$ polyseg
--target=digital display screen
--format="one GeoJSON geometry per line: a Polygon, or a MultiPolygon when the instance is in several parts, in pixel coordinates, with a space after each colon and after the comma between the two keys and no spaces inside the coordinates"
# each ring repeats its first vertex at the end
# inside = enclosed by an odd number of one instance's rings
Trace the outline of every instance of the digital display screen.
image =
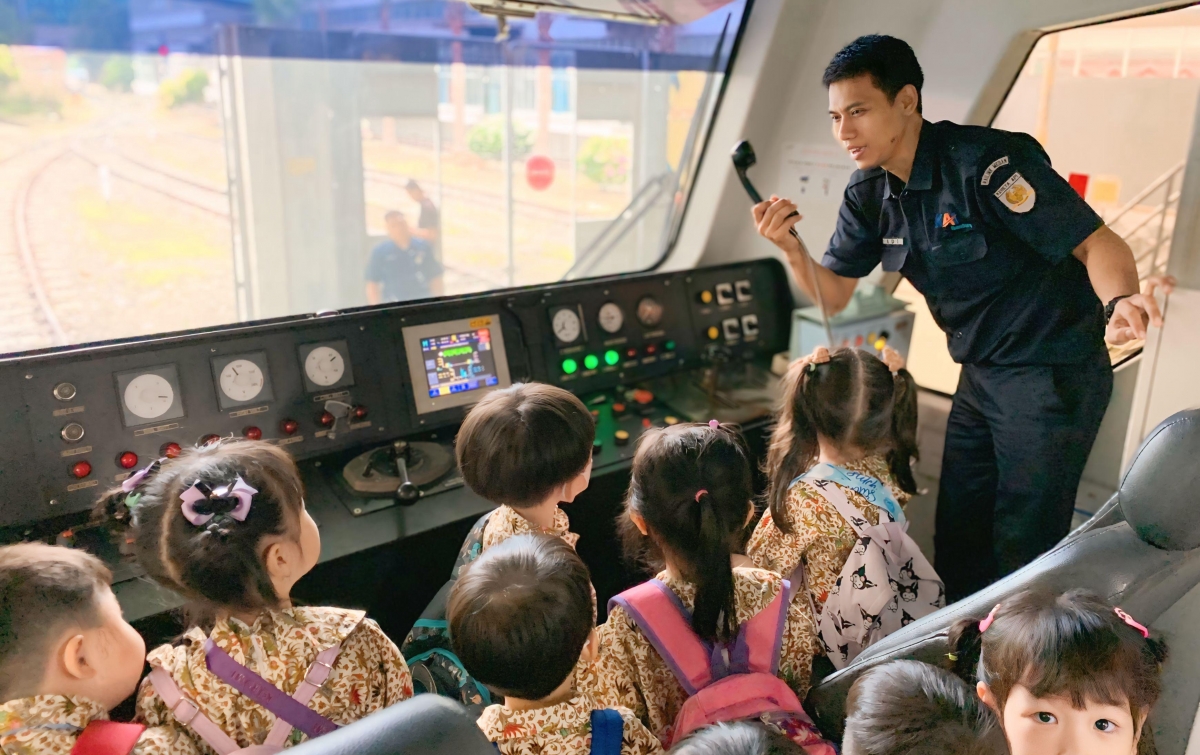
{"type": "Polygon", "coordinates": [[[511,383],[499,315],[483,315],[463,319],[404,327],[402,331],[417,413],[422,414],[475,403],[491,390],[508,387],[511,383]]]}
{"type": "Polygon", "coordinates": [[[421,348],[426,374],[429,398],[434,398],[498,385],[499,380],[495,372],[495,361],[491,346],[490,328],[475,330],[421,339],[421,348]]]}

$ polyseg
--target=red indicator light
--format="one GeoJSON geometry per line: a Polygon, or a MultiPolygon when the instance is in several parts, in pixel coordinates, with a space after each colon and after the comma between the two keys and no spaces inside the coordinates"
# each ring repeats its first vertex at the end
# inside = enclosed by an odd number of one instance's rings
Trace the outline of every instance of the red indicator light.
{"type": "Polygon", "coordinates": [[[91,464],[87,461],[80,461],[71,466],[70,472],[75,478],[80,479],[89,476],[92,470],[91,464]]]}
{"type": "Polygon", "coordinates": [[[284,419],[280,425],[281,431],[286,435],[292,435],[296,433],[299,427],[299,423],[292,419],[284,419]]]}
{"type": "Polygon", "coordinates": [[[318,418],[318,423],[323,426],[328,427],[333,425],[336,419],[333,414],[327,411],[323,411],[318,418]]]}
{"type": "Polygon", "coordinates": [[[628,357],[632,358],[637,356],[637,350],[635,348],[631,348],[626,351],[627,357],[628,357]]]}
{"type": "Polygon", "coordinates": [[[646,346],[646,353],[651,355],[656,353],[658,347],[654,344],[650,344],[646,346]]]}
{"type": "Polygon", "coordinates": [[[857,347],[862,345],[865,339],[861,334],[855,337],[854,345],[857,347]]]}
{"type": "Polygon", "coordinates": [[[649,429],[654,426],[650,418],[642,418],[642,424],[644,428],[649,429]]]}
{"type": "Polygon", "coordinates": [[[368,408],[364,405],[356,405],[353,410],[353,415],[356,419],[360,420],[365,419],[368,415],[368,408]]]}
{"type": "Polygon", "coordinates": [[[169,458],[176,458],[182,453],[182,448],[179,443],[170,442],[163,445],[160,449],[160,455],[169,458]]]}
{"type": "Polygon", "coordinates": [[[262,437],[262,430],[255,426],[249,426],[243,429],[243,436],[248,439],[253,440],[260,440],[262,437]]]}
{"type": "Polygon", "coordinates": [[[633,398],[636,403],[643,405],[651,403],[654,399],[654,395],[651,391],[643,389],[636,389],[633,393],[633,398]]]}
{"type": "Polygon", "coordinates": [[[209,434],[204,436],[200,439],[199,446],[206,446],[214,443],[220,440],[220,436],[216,434],[209,434]]]}
{"type": "Polygon", "coordinates": [[[138,456],[134,453],[126,451],[122,453],[118,458],[118,465],[124,469],[132,469],[138,464],[138,456]]]}

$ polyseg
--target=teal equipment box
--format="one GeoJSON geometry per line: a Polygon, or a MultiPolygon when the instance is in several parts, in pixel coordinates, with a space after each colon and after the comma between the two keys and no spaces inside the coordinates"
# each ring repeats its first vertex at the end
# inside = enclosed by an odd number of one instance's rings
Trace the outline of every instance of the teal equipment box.
{"type": "Polygon", "coordinates": [[[824,345],[832,349],[847,346],[861,348],[878,354],[887,344],[907,359],[916,314],[907,308],[907,304],[875,286],[869,293],[860,287],[842,312],[830,318],[830,323],[834,344],[828,344],[819,310],[815,306],[794,310],[790,342],[790,356],[793,360],[811,353],[816,346],[824,345]]]}

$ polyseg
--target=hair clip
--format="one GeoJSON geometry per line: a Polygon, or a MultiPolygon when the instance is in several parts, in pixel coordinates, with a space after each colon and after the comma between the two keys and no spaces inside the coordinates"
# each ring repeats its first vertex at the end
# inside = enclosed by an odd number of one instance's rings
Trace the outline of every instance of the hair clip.
{"type": "Polygon", "coordinates": [[[1001,604],[996,604],[986,618],[979,622],[979,631],[981,634],[987,631],[994,621],[996,612],[999,608],[1001,604]]]}
{"type": "Polygon", "coordinates": [[[824,364],[829,362],[831,358],[828,348],[824,346],[817,346],[807,358],[808,362],[807,367],[809,373],[815,372],[818,364],[824,364]]]}
{"type": "Polygon", "coordinates": [[[709,492],[707,489],[700,489],[695,495],[695,501],[699,504],[701,497],[709,492]]]}
{"type": "Polygon", "coordinates": [[[905,367],[905,359],[895,350],[888,346],[884,346],[881,352],[881,359],[892,373],[895,374],[905,367]]]}
{"type": "Polygon", "coordinates": [[[953,653],[946,654],[946,658],[952,662],[957,662],[958,658],[957,654],[953,653]]]}
{"type": "Polygon", "coordinates": [[[1146,627],[1135,620],[1131,615],[1119,608],[1114,608],[1115,613],[1124,623],[1137,630],[1142,634],[1143,638],[1148,639],[1150,635],[1149,631],[1146,627]]]}
{"type": "Polygon", "coordinates": [[[201,512],[196,509],[197,503],[207,499],[236,498],[239,503],[227,514],[239,522],[244,522],[251,508],[252,498],[258,491],[244,482],[239,474],[234,483],[213,490],[205,483],[198,481],[181,494],[181,508],[185,519],[195,526],[202,526],[214,517],[215,512],[201,512]]]}
{"type": "Polygon", "coordinates": [[[709,427],[713,429],[718,429],[721,423],[715,418],[710,420],[708,423],[709,427]]]}
{"type": "Polygon", "coordinates": [[[121,487],[122,491],[126,493],[132,493],[140,483],[150,474],[155,471],[165,460],[165,458],[158,458],[142,469],[132,474],[122,482],[121,487]]]}

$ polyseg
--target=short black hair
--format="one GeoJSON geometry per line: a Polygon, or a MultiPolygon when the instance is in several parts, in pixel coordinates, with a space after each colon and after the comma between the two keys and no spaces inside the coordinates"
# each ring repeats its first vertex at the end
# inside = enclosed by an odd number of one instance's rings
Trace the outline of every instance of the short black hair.
{"type": "Polygon", "coordinates": [[[924,80],[923,72],[911,46],[902,40],[891,36],[871,34],[859,37],[836,53],[826,68],[822,78],[823,85],[827,88],[836,82],[868,75],[877,87],[884,92],[890,102],[894,102],[896,95],[907,85],[912,84],[918,93],[917,112],[922,113],[922,99],[921,92],[924,80]]]}
{"type": "Polygon", "coordinates": [[[804,750],[792,740],[783,734],[758,722],[740,721],[733,723],[720,723],[700,729],[677,744],[670,751],[670,755],[804,755],[804,750]]]}
{"type": "Polygon", "coordinates": [[[456,444],[457,461],[466,485],[486,500],[519,508],[537,504],[553,491],[583,471],[591,457],[595,431],[595,418],[576,396],[562,388],[538,383],[517,383],[508,388],[494,391],[481,400],[468,414],[458,434],[456,444]]]}
{"type": "Polygon", "coordinates": [[[978,699],[974,689],[948,671],[918,661],[898,660],[870,669],[854,682],[847,699],[844,748],[860,755],[1006,755],[1010,750],[996,714],[978,699]]]}
{"type": "Polygon", "coordinates": [[[463,570],[452,589],[446,608],[452,645],[469,674],[500,694],[527,700],[541,700],[555,691],[573,672],[594,624],[589,570],[571,546],[559,538],[541,534],[518,535],[486,550],[478,559],[463,570]]]}

